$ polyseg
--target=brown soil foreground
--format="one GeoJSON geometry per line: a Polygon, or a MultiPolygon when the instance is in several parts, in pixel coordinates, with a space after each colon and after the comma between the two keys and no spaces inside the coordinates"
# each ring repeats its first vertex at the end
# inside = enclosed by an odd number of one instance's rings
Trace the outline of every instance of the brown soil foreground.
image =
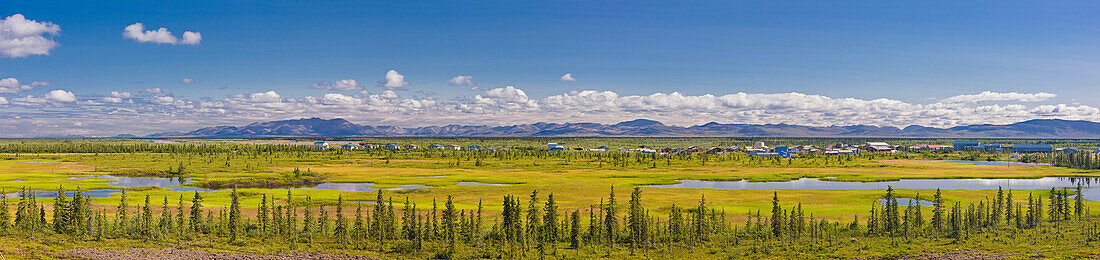
{"type": "Polygon", "coordinates": [[[253,254],[229,252],[217,252],[198,249],[152,248],[113,249],[101,248],[79,248],[64,251],[57,257],[76,259],[109,260],[136,259],[158,259],[162,260],[173,259],[251,259],[274,260],[307,259],[379,259],[370,257],[319,252],[293,252],[270,254],[253,254]]]}

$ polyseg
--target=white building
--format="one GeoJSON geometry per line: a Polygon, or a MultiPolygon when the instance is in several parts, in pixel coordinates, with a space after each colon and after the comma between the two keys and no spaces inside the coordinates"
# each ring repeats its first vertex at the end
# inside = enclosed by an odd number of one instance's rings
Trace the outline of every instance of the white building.
{"type": "Polygon", "coordinates": [[[327,142],[323,141],[317,141],[313,143],[313,149],[322,150],[324,150],[329,148],[329,144],[327,142]]]}

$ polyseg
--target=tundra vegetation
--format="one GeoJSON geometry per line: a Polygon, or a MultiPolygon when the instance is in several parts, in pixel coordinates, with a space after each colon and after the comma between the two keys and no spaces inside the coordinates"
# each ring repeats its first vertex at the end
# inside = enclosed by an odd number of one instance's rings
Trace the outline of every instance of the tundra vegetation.
{"type": "MultiPolygon", "coordinates": [[[[735,190],[650,187],[684,180],[773,181],[829,177],[831,181],[880,181],[906,179],[1097,177],[1094,155],[1033,155],[1019,159],[1054,164],[987,166],[932,161],[943,159],[1010,160],[1002,153],[937,151],[843,155],[804,154],[792,159],[751,157],[742,152],[650,154],[614,151],[544,151],[545,138],[398,138],[360,142],[373,143],[421,144],[417,149],[312,150],[307,142],[279,143],[287,140],[90,140],[62,139],[0,140],[0,226],[0,251],[7,255],[65,256],[70,248],[183,248],[251,254],[311,251],[393,258],[836,258],[950,257],[960,253],[995,258],[1095,258],[1100,221],[1089,210],[1097,203],[1082,196],[1089,183],[1037,190],[992,189],[988,190],[910,189],[858,190],[735,190]],[[191,190],[141,186],[120,187],[95,175],[178,178],[191,190]],[[491,146],[498,150],[426,149],[431,143],[491,146]],[[309,188],[329,183],[363,185],[353,190],[309,188]]],[[[752,139],[690,138],[568,138],[591,148],[601,143],[656,147],[751,146],[752,139]]],[[[824,145],[855,140],[779,139],[771,142],[824,145]]],[[[1076,140],[1055,140],[1085,147],[1092,144],[1076,140]]],[[[907,140],[926,143],[949,142],[940,140],[907,140]]]]}

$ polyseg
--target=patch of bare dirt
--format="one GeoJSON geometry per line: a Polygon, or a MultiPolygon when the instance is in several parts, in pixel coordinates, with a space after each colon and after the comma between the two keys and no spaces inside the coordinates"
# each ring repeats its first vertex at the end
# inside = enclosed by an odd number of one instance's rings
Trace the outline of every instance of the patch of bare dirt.
{"type": "Polygon", "coordinates": [[[996,255],[974,250],[960,250],[956,251],[943,252],[931,253],[925,253],[917,256],[902,258],[905,259],[925,260],[938,259],[963,259],[967,260],[978,259],[1009,259],[1008,257],[996,255]]]}
{"type": "Polygon", "coordinates": [[[210,251],[198,249],[156,248],[140,248],[120,249],[98,248],[79,248],[67,250],[58,255],[59,258],[102,260],[151,259],[165,260],[176,259],[249,259],[274,260],[309,259],[379,259],[370,257],[319,252],[295,252],[254,254],[218,251],[210,251]]]}

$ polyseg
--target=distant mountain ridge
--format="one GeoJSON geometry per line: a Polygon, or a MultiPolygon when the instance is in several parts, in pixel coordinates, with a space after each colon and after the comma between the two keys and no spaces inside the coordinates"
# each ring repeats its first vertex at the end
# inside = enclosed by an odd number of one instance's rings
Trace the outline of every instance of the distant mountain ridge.
{"type": "Polygon", "coordinates": [[[472,126],[456,125],[415,127],[375,126],[355,124],[343,119],[302,118],[302,119],[258,122],[242,126],[222,126],[208,127],[185,133],[169,132],[154,134],[148,137],[284,137],[307,136],[407,136],[515,137],[564,136],[583,137],[587,136],[628,137],[895,137],[930,138],[1100,138],[1100,123],[1088,121],[1077,121],[1054,119],[1038,119],[1003,125],[986,124],[938,128],[913,125],[903,128],[860,125],[819,127],[783,124],[722,124],[713,122],[705,124],[686,127],[670,126],[654,120],[639,119],[612,124],[586,123],[540,123],[505,126],[472,126]]]}

